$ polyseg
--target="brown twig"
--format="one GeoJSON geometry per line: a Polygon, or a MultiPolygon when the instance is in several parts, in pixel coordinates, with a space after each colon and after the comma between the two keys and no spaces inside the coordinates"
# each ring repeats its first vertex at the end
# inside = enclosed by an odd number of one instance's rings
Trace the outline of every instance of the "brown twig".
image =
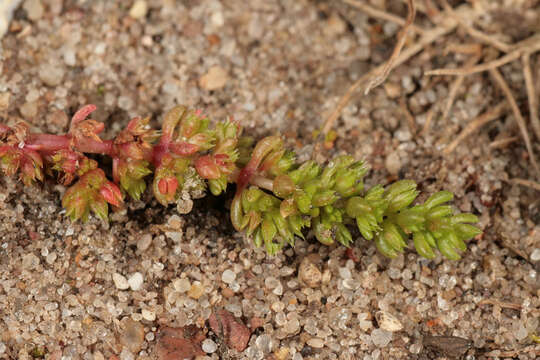
{"type": "Polygon", "coordinates": [[[461,141],[489,122],[498,118],[503,112],[504,108],[507,105],[504,103],[500,103],[492,109],[480,115],[471,121],[461,132],[442,152],[445,155],[447,155],[454,151],[461,141]]]}
{"type": "Polygon", "coordinates": [[[522,56],[522,58],[524,79],[525,81],[528,99],[530,117],[530,121],[536,136],[539,141],[540,139],[540,122],[538,112],[538,97],[537,99],[534,83],[530,62],[530,54],[527,53],[522,56]]]}
{"type": "Polygon", "coordinates": [[[433,105],[428,111],[426,115],[426,119],[423,127],[419,135],[423,136],[428,132],[432,122],[433,118],[437,112],[437,108],[436,110],[437,105],[433,105]]]}
{"type": "MultiPolygon", "coordinates": [[[[360,10],[373,18],[391,22],[395,23],[401,26],[406,26],[407,20],[395,15],[368,5],[365,1],[353,0],[343,0],[343,2],[360,10]]],[[[425,33],[425,30],[413,24],[410,25],[410,30],[419,34],[425,33]]]]}
{"type": "Polygon", "coordinates": [[[521,51],[515,51],[502,57],[492,61],[468,68],[444,69],[437,69],[426,71],[425,76],[441,75],[445,75],[464,76],[497,68],[507,63],[511,62],[515,60],[521,56],[521,51]]]}
{"type": "Polygon", "coordinates": [[[465,23],[461,17],[457,15],[452,7],[448,4],[447,0],[442,0],[442,4],[448,14],[462,26],[469,35],[483,43],[490,45],[503,52],[508,52],[512,50],[512,46],[505,43],[489,35],[484,33],[465,23]]]}
{"type": "Polygon", "coordinates": [[[516,310],[520,310],[522,309],[522,305],[517,303],[504,302],[496,299],[484,299],[477,304],[480,305],[491,305],[498,306],[502,308],[506,308],[516,310]]]}
{"type": "Polygon", "coordinates": [[[425,76],[442,75],[452,75],[456,76],[463,75],[469,75],[480,72],[491,70],[513,61],[525,54],[531,54],[540,50],[540,39],[535,36],[532,36],[530,41],[523,42],[523,44],[519,46],[515,45],[515,50],[495,60],[472,67],[468,69],[463,68],[449,69],[438,69],[430,70],[425,72],[425,76]],[[532,40],[536,40],[531,43],[532,40]]]}
{"type": "Polygon", "coordinates": [[[410,0],[407,2],[408,6],[408,14],[406,22],[402,28],[399,32],[397,36],[397,42],[392,53],[390,57],[385,64],[380,73],[376,73],[369,81],[364,92],[366,96],[370,90],[378,86],[384,82],[393,68],[397,59],[398,58],[405,43],[407,35],[414,21],[416,13],[416,9],[414,4],[414,0],[410,0]]]}
{"type": "Polygon", "coordinates": [[[404,97],[400,97],[399,102],[400,106],[405,116],[410,131],[412,135],[416,134],[416,123],[414,117],[410,112],[407,105],[406,101],[404,97]]]}
{"type": "MultiPolygon", "coordinates": [[[[441,120],[444,121],[449,114],[452,107],[458,91],[462,84],[466,76],[460,75],[455,79],[450,88],[449,94],[443,112],[441,120]]],[[[481,48],[478,55],[470,58],[465,65],[465,68],[469,68],[476,64],[480,58],[481,48]]]]}
{"type": "Polygon", "coordinates": [[[521,354],[530,353],[534,354],[536,356],[540,356],[540,348],[536,345],[531,345],[520,349],[504,351],[505,350],[496,350],[485,353],[484,356],[492,357],[505,358],[513,358],[521,354]]]}
{"type": "MultiPolygon", "coordinates": [[[[403,63],[422,50],[428,45],[432,43],[441,37],[449,33],[455,29],[458,24],[454,20],[446,23],[445,24],[426,31],[418,40],[418,41],[409,47],[403,50],[399,56],[395,61],[394,66],[395,67],[403,63]]],[[[373,77],[374,75],[383,71],[385,64],[382,64],[373,69],[361,77],[349,87],[338,103],[338,104],[334,110],[326,119],[321,130],[321,135],[324,135],[328,133],[339,116],[344,107],[348,104],[352,96],[361,86],[365,84],[367,80],[373,77]]],[[[467,11],[471,8],[467,7],[463,7],[463,11],[467,11]]]]}
{"type": "Polygon", "coordinates": [[[505,95],[506,98],[511,107],[514,114],[514,117],[520,129],[521,134],[524,140],[530,159],[531,163],[535,169],[537,175],[540,175],[540,169],[536,161],[529,136],[526,126],[525,121],[520,111],[516,101],[508,85],[500,73],[497,69],[490,69],[490,74],[494,79],[497,84],[501,89],[505,95]]]}
{"type": "Polygon", "coordinates": [[[510,144],[519,140],[519,137],[517,136],[510,136],[512,137],[508,137],[497,140],[494,141],[489,144],[489,148],[491,149],[495,149],[504,148],[510,144]]]}
{"type": "Polygon", "coordinates": [[[513,178],[515,179],[511,179],[510,182],[520,185],[528,187],[538,191],[540,191],[540,183],[539,183],[529,180],[517,178],[513,178]]]}

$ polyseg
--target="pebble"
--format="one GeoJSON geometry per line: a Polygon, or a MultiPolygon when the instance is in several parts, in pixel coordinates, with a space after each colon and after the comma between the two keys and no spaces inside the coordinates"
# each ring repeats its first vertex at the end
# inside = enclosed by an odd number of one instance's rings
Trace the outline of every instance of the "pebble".
{"type": "Polygon", "coordinates": [[[130,285],[129,284],[127,279],[122,275],[118,273],[114,273],[112,276],[113,281],[116,287],[121,290],[125,290],[129,288],[130,285]]]}
{"type": "Polygon", "coordinates": [[[137,249],[142,252],[149,248],[152,242],[152,235],[147,233],[141,236],[137,243],[137,249]]]}
{"type": "Polygon", "coordinates": [[[313,264],[306,256],[302,261],[299,267],[298,272],[298,279],[303,282],[308,286],[314,288],[320,285],[322,277],[321,272],[315,264],[313,264]]]}
{"type": "Polygon", "coordinates": [[[145,17],[147,13],[148,9],[148,5],[146,1],[144,0],[136,0],[129,11],[129,15],[133,18],[136,19],[140,19],[145,17]]]}
{"type": "Polygon", "coordinates": [[[27,120],[35,118],[38,112],[38,109],[37,104],[34,100],[30,102],[25,102],[20,108],[21,115],[27,120]]]}
{"type": "Polygon", "coordinates": [[[41,80],[47,85],[53,87],[58,85],[62,82],[64,75],[64,69],[56,64],[57,65],[49,64],[43,64],[40,68],[38,75],[41,80]]]}
{"type": "Polygon", "coordinates": [[[222,277],[221,278],[224,283],[229,284],[233,283],[235,281],[236,277],[236,275],[232,270],[228,269],[222,273],[222,277]]]}
{"type": "Polygon", "coordinates": [[[191,285],[190,281],[186,278],[180,278],[182,279],[177,279],[173,281],[173,286],[176,291],[180,293],[184,293],[190,290],[191,289],[191,285]]]}
{"type": "Polygon", "coordinates": [[[147,309],[143,309],[141,312],[143,318],[148,321],[154,321],[156,317],[156,316],[155,312],[147,309]]]}
{"type": "Polygon", "coordinates": [[[334,13],[328,19],[324,28],[323,26],[323,31],[325,35],[331,36],[335,36],[343,34],[346,30],[347,26],[345,22],[342,20],[340,16],[334,13]]]}
{"type": "Polygon", "coordinates": [[[202,343],[202,350],[207,353],[214,353],[217,349],[217,345],[213,340],[209,339],[205,339],[202,343]]]}
{"type": "Polygon", "coordinates": [[[199,83],[200,87],[204,89],[209,91],[216,90],[220,89],[224,87],[227,81],[228,77],[227,72],[222,68],[218,66],[212,66],[207,73],[200,78],[199,83]]]}
{"type": "Polygon", "coordinates": [[[308,345],[314,348],[323,348],[324,346],[324,340],[319,338],[312,338],[307,341],[307,345],[308,345]]]}
{"type": "Polygon", "coordinates": [[[530,256],[531,261],[540,261],[540,248],[535,248],[532,252],[530,256]]]}
{"type": "Polygon", "coordinates": [[[136,353],[140,350],[142,345],[144,341],[144,328],[142,324],[129,318],[122,321],[123,325],[122,331],[120,335],[120,343],[132,353],[136,353]]]}
{"type": "Polygon", "coordinates": [[[143,275],[139,272],[135,272],[130,276],[128,280],[129,286],[133,291],[136,291],[140,289],[142,285],[144,280],[143,275]]]}
{"type": "Polygon", "coordinates": [[[285,347],[280,347],[280,348],[276,350],[273,354],[276,360],[284,360],[288,358],[289,358],[289,354],[290,352],[289,348],[285,347]]]}
{"type": "Polygon", "coordinates": [[[375,314],[375,318],[376,318],[380,328],[387,331],[392,332],[400,331],[403,329],[403,325],[401,323],[395,316],[388,312],[384,311],[379,311],[375,314]]]}
{"type": "Polygon", "coordinates": [[[384,347],[388,345],[392,339],[392,332],[387,331],[383,329],[374,329],[371,334],[371,339],[375,346],[380,347],[384,347]]]}
{"type": "Polygon", "coordinates": [[[0,111],[4,111],[7,110],[9,105],[10,101],[11,94],[8,92],[2,92],[4,93],[0,93],[0,111]]]}
{"type": "Polygon", "coordinates": [[[26,0],[23,5],[23,8],[26,12],[29,19],[33,21],[36,21],[42,18],[44,12],[44,8],[41,0],[26,0]]]}
{"type": "Polygon", "coordinates": [[[397,175],[402,166],[400,157],[398,153],[394,151],[387,156],[385,162],[385,166],[388,172],[393,175],[397,175]]]}
{"type": "Polygon", "coordinates": [[[204,289],[200,282],[196,281],[191,287],[189,291],[188,292],[188,296],[194,299],[199,299],[204,293],[204,289]]]}

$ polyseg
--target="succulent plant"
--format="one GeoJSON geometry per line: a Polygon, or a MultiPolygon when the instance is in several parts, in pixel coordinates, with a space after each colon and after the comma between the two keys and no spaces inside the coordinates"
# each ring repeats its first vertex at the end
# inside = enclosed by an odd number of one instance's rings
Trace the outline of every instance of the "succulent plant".
{"type": "Polygon", "coordinates": [[[6,176],[18,173],[25,185],[44,180],[45,175],[56,176],[63,185],[70,185],[61,202],[71,220],[86,221],[91,212],[107,222],[109,205],[115,209],[123,207],[125,194],[138,201],[150,182],[155,199],[164,206],[176,201],[186,188],[202,190],[207,187],[214,196],[226,191],[230,182],[236,184],[236,192],[231,204],[230,217],[234,228],[250,237],[256,246],[263,246],[273,255],[287,245],[293,246],[296,238],[304,238],[309,228],[318,241],[326,245],[338,243],[348,247],[355,241],[351,229],[355,226],[364,239],[373,240],[378,250],[387,257],[394,257],[409,247],[410,240],[418,253],[425,258],[435,258],[436,250],[449,259],[459,259],[462,252],[466,250],[466,242],[481,232],[473,224],[478,221],[475,215],[457,212],[448,204],[454,195],[446,190],[431,195],[423,204],[414,204],[418,195],[417,184],[410,180],[401,180],[387,186],[377,185],[365,190],[363,180],[368,171],[367,164],[346,155],[338,156],[322,165],[311,160],[298,164],[294,153],[286,149],[280,136],[268,136],[254,144],[251,138],[243,136],[240,125],[232,121],[221,122],[211,129],[209,120],[199,112],[179,105],[165,114],[161,132],[149,127],[149,118],[135,118],[112,140],[104,140],[99,137],[105,125],[87,117],[97,108],[88,104],[74,114],[68,134],[63,135],[33,134],[24,122],[11,127],[0,124],[0,164],[6,176]],[[105,173],[87,154],[103,154],[112,158],[112,182],[105,173]]]}

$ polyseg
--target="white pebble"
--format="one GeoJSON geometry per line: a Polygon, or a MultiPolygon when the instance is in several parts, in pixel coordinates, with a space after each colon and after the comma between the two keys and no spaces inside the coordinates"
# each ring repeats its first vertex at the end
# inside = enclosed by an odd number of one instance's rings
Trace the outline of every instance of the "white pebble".
{"type": "Polygon", "coordinates": [[[540,248],[535,248],[532,252],[530,256],[531,261],[540,261],[540,248]]]}
{"type": "Polygon", "coordinates": [[[392,332],[399,331],[403,329],[403,325],[400,322],[395,316],[388,312],[384,311],[378,311],[375,315],[376,318],[380,328],[387,331],[392,332]]]}
{"type": "Polygon", "coordinates": [[[209,339],[205,339],[202,343],[202,350],[207,353],[214,353],[217,349],[217,345],[213,340],[209,339]]]}
{"type": "Polygon", "coordinates": [[[148,10],[148,6],[146,1],[144,0],[137,0],[130,9],[129,14],[132,18],[136,19],[140,19],[146,16],[148,10]]]}
{"type": "Polygon", "coordinates": [[[129,277],[128,281],[130,288],[134,291],[136,291],[140,289],[143,283],[143,275],[139,272],[135,272],[129,277]]]}
{"type": "Polygon", "coordinates": [[[155,312],[147,309],[143,309],[141,312],[143,318],[148,321],[154,321],[156,317],[156,316],[155,312]]]}
{"type": "Polygon", "coordinates": [[[228,269],[224,271],[221,278],[224,283],[229,284],[233,283],[236,278],[236,275],[232,270],[228,269]]]}
{"type": "Polygon", "coordinates": [[[113,281],[116,287],[121,290],[125,290],[129,288],[129,284],[126,278],[122,275],[118,273],[114,273],[112,276],[113,281]]]}

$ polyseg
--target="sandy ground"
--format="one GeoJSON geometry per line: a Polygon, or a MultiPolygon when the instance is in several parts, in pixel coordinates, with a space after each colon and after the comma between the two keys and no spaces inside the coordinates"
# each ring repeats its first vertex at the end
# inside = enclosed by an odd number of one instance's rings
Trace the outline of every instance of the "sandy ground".
{"type": "MultiPolygon", "coordinates": [[[[324,156],[346,151],[373,165],[367,183],[386,183],[404,177],[415,179],[427,194],[444,188],[456,193],[456,207],[479,215],[484,234],[469,243],[469,250],[459,262],[420,259],[412,250],[391,261],[376,253],[374,245],[358,237],[352,257],[343,247],[324,247],[310,238],[272,258],[249,244],[229,224],[225,198],[197,200],[191,214],[179,216],[173,206],[165,209],[152,200],[129,204],[128,210],[114,215],[109,225],[92,218],[87,224],[71,223],[63,216],[60,200],[64,187],[50,183],[27,189],[13,179],[0,177],[0,359],[175,359],[181,355],[163,352],[163,328],[198,329],[203,340],[198,359],[424,359],[465,357],[469,359],[502,358],[534,359],[540,352],[532,337],[540,334],[540,192],[510,182],[514,178],[535,179],[512,112],[507,111],[460,143],[449,155],[440,153],[472,119],[506,100],[486,73],[465,77],[449,116],[444,120],[437,110],[428,129],[420,133],[432,110],[444,107],[454,77],[424,77],[426,69],[461,66],[470,55],[444,51],[450,44],[475,42],[458,28],[394,70],[385,84],[365,96],[356,93],[336,124],[337,140],[324,156]],[[220,333],[210,330],[209,317],[223,308],[248,327],[250,337],[247,349],[238,352],[220,333]],[[323,280],[312,288],[298,280],[300,263],[307,257],[323,280]],[[517,137],[502,146],[494,141],[517,137]]],[[[213,120],[231,115],[242,123],[246,132],[257,137],[282,131],[289,146],[306,156],[313,145],[312,132],[320,127],[350,84],[390,56],[399,25],[372,18],[340,1],[202,1],[192,0],[112,1],[26,0],[14,15],[10,30],[0,42],[0,122],[12,123],[23,119],[42,132],[63,133],[68,127],[66,116],[88,102],[99,106],[94,118],[107,123],[106,137],[118,132],[133,115],[150,115],[157,126],[164,111],[179,103],[200,108],[213,120]]],[[[540,17],[539,3],[514,1],[518,5],[491,9],[478,19],[484,31],[504,29],[507,43],[517,42],[540,30],[534,19],[540,17]]],[[[525,115],[528,104],[519,60],[500,68],[525,115]]],[[[371,1],[373,5],[405,18],[406,6],[400,2],[371,1]]],[[[421,10],[415,23],[427,29],[437,25],[421,10]]],[[[534,77],[540,77],[539,59],[531,57],[534,77]]],[[[495,50],[486,46],[487,58],[497,57],[495,50]]],[[[534,149],[539,153],[538,141],[532,134],[534,149]]]]}

